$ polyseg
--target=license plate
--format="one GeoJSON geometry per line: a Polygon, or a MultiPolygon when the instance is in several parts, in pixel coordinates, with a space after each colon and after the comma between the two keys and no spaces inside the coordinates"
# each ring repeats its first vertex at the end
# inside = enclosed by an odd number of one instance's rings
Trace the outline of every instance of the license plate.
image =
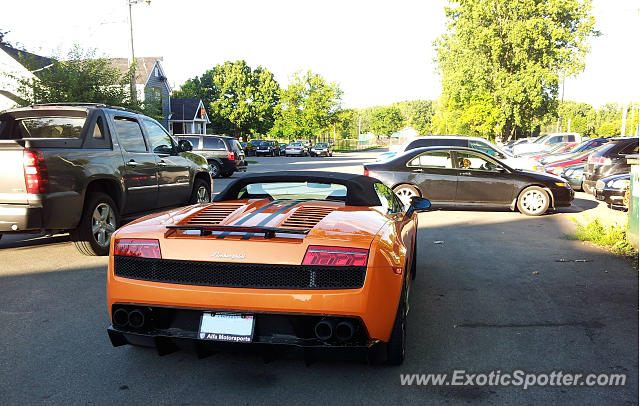
{"type": "Polygon", "coordinates": [[[252,342],[254,327],[254,317],[251,315],[245,315],[222,313],[203,313],[200,324],[199,335],[199,339],[206,340],[232,342],[248,343],[252,342]]]}

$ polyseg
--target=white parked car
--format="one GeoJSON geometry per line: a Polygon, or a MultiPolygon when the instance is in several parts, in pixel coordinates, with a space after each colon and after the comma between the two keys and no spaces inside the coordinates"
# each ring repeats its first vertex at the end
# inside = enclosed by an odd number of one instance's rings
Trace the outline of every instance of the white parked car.
{"type": "Polygon", "coordinates": [[[297,156],[306,156],[306,150],[304,146],[301,142],[293,142],[288,145],[285,149],[285,156],[287,157],[296,155],[297,156]]]}
{"type": "Polygon", "coordinates": [[[441,146],[467,147],[479,150],[492,156],[503,162],[511,168],[531,171],[544,172],[544,167],[534,160],[529,158],[518,158],[494,144],[483,138],[477,137],[455,136],[421,136],[408,141],[401,147],[399,152],[403,152],[411,149],[424,147],[441,146]]]}
{"type": "Polygon", "coordinates": [[[530,143],[526,143],[515,145],[513,147],[513,154],[517,156],[530,153],[547,151],[560,143],[577,143],[582,141],[582,137],[577,133],[553,133],[541,137],[530,143]]]}

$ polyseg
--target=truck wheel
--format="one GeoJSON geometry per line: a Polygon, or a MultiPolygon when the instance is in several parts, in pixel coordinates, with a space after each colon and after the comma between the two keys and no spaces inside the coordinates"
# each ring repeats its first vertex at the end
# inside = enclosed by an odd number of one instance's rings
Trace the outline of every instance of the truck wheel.
{"type": "Polygon", "coordinates": [[[221,173],[221,169],[220,165],[216,162],[215,161],[211,161],[210,164],[211,169],[210,172],[212,178],[217,178],[219,177],[221,173]]]}
{"type": "Polygon", "coordinates": [[[207,203],[211,201],[211,194],[210,187],[207,182],[199,178],[195,180],[192,193],[189,204],[207,203]]]}
{"type": "Polygon", "coordinates": [[[91,194],[88,198],[83,209],[82,218],[76,229],[70,232],[71,239],[76,247],[82,254],[90,256],[98,256],[107,255],[109,251],[109,245],[111,236],[116,230],[119,220],[119,216],[116,205],[109,195],[99,192],[91,194]]]}

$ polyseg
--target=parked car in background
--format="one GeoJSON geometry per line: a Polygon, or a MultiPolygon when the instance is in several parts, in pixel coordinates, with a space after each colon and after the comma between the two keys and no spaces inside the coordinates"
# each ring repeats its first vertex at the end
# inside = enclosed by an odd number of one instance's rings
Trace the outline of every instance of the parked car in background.
{"type": "Polygon", "coordinates": [[[176,135],[175,137],[180,140],[187,140],[192,143],[194,152],[198,153],[205,157],[211,168],[210,171],[212,178],[227,177],[238,171],[243,172],[247,170],[247,164],[242,146],[235,138],[225,136],[198,134],[190,134],[188,135],[176,135]]]}
{"type": "Polygon", "coordinates": [[[514,140],[511,141],[505,144],[504,147],[507,151],[511,152],[513,147],[513,146],[532,142],[537,138],[535,137],[528,137],[526,138],[522,138],[514,140]]]}
{"type": "Polygon", "coordinates": [[[430,200],[434,207],[500,207],[516,209],[527,215],[542,215],[551,207],[570,206],[574,196],[574,191],[564,179],[550,175],[513,169],[490,155],[472,148],[454,147],[429,147],[410,150],[387,161],[368,164],[364,164],[364,174],[377,178],[393,189],[406,205],[415,196],[424,197],[430,200]]]}
{"type": "Polygon", "coordinates": [[[582,139],[579,133],[553,133],[542,136],[530,143],[525,143],[514,146],[512,150],[514,155],[517,156],[524,154],[549,150],[558,143],[580,142],[582,139]]]}
{"type": "Polygon", "coordinates": [[[497,146],[482,138],[477,137],[455,136],[422,136],[408,141],[400,147],[399,152],[407,151],[411,149],[425,147],[445,146],[464,147],[475,149],[488,154],[500,160],[509,166],[516,169],[529,170],[540,172],[544,172],[544,168],[535,161],[527,158],[517,158],[497,146]]]}
{"type": "Polygon", "coordinates": [[[585,152],[580,152],[573,155],[562,161],[553,162],[545,166],[545,172],[560,176],[564,168],[568,166],[583,163],[585,165],[593,151],[587,151],[585,152]]]}
{"type": "Polygon", "coordinates": [[[602,146],[595,152],[590,157],[584,171],[583,188],[585,192],[593,194],[594,192],[595,183],[600,179],[612,175],[630,172],[630,164],[627,163],[628,156],[638,156],[639,142],[639,137],[621,137],[614,138],[602,146]]]}
{"type": "Polygon", "coordinates": [[[291,142],[285,149],[285,156],[288,157],[296,155],[294,156],[306,156],[307,154],[305,149],[302,143],[298,142],[291,142]]]}
{"type": "Polygon", "coordinates": [[[333,152],[332,146],[328,143],[317,143],[311,148],[310,152],[310,156],[327,156],[331,157],[332,155],[332,150],[333,152]]]}
{"type": "Polygon", "coordinates": [[[245,157],[254,156],[256,155],[256,149],[254,145],[252,143],[248,142],[242,142],[239,144],[241,144],[245,157]]]}
{"type": "Polygon", "coordinates": [[[581,191],[582,189],[583,170],[587,163],[581,163],[579,164],[570,165],[564,168],[560,176],[568,181],[572,188],[577,191],[581,191]]]}
{"type": "Polygon", "coordinates": [[[192,144],[186,140],[176,141],[156,120],[135,112],[99,104],[60,105],[39,105],[5,111],[0,117],[0,233],[15,233],[68,232],[77,249],[85,255],[104,255],[108,253],[110,238],[117,228],[127,220],[161,209],[210,201],[212,183],[206,158],[192,152],[192,144]]]}
{"type": "Polygon", "coordinates": [[[548,151],[524,154],[519,157],[524,157],[536,160],[538,162],[545,157],[550,156],[554,156],[558,154],[561,154],[573,148],[579,144],[576,143],[560,143],[548,151]]]}
{"type": "Polygon", "coordinates": [[[629,203],[630,173],[607,176],[597,181],[595,185],[595,196],[597,200],[603,201],[610,205],[613,208],[620,208],[629,209],[629,203]]]}
{"type": "Polygon", "coordinates": [[[280,152],[279,154],[280,156],[284,156],[286,154],[286,150],[287,144],[285,143],[279,143],[279,148],[280,152]]]}
{"type": "Polygon", "coordinates": [[[391,152],[386,152],[381,154],[376,158],[376,162],[386,161],[386,160],[390,159],[396,155],[397,153],[398,152],[393,152],[389,151],[391,152]]]}
{"type": "Polygon", "coordinates": [[[280,155],[280,147],[278,142],[274,140],[263,140],[258,144],[256,146],[256,156],[269,156],[274,157],[280,155]]]}
{"type": "Polygon", "coordinates": [[[565,160],[573,155],[577,153],[582,152],[593,150],[604,144],[608,142],[609,139],[606,137],[599,137],[585,140],[573,147],[562,153],[549,154],[541,158],[539,161],[541,164],[545,165],[555,161],[560,161],[565,160]]]}

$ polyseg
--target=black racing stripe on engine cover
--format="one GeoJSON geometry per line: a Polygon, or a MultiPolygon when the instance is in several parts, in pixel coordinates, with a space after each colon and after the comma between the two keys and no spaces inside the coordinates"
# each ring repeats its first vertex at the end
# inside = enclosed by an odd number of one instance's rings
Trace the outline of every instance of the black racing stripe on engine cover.
{"type": "MultiPolygon", "coordinates": [[[[271,207],[279,203],[280,202],[276,200],[274,201],[269,203],[242,218],[232,225],[241,225],[243,224],[258,214],[271,207]]],[[[229,235],[232,232],[226,231],[219,234],[216,238],[218,239],[222,239],[229,235]]]]}
{"type": "MultiPolygon", "coordinates": [[[[295,200],[288,204],[268,216],[260,222],[257,226],[265,226],[268,222],[272,220],[280,214],[294,206],[300,202],[301,201],[295,200]]],[[[247,233],[241,238],[244,240],[250,239],[251,237],[254,233],[247,233]]]]}

